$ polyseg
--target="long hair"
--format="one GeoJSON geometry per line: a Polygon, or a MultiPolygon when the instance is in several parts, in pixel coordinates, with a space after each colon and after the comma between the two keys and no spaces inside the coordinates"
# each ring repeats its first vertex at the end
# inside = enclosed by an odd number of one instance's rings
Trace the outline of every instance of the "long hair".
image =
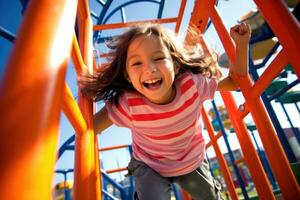
{"type": "Polygon", "coordinates": [[[220,72],[216,59],[216,57],[209,55],[205,55],[199,47],[199,45],[191,47],[192,46],[183,46],[173,32],[158,24],[144,24],[132,28],[115,38],[109,43],[109,47],[112,49],[110,54],[109,65],[97,71],[92,75],[85,73],[79,79],[79,83],[82,93],[96,101],[101,101],[99,100],[109,101],[118,104],[118,99],[121,94],[126,91],[135,91],[134,87],[129,83],[125,77],[124,72],[126,69],[126,63],[128,47],[133,40],[139,36],[144,35],[146,36],[153,35],[157,36],[163,43],[168,50],[173,60],[175,66],[179,67],[179,72],[177,76],[187,71],[190,71],[195,74],[200,73],[207,77],[218,76],[220,72]]]}

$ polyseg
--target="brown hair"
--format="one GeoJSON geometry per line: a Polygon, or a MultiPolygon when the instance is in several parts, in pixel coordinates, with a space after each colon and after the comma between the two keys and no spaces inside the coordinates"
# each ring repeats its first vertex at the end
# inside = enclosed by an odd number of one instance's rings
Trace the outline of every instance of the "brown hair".
{"type": "Polygon", "coordinates": [[[79,84],[83,93],[95,101],[105,100],[106,101],[112,101],[116,104],[118,103],[118,99],[121,94],[126,91],[135,91],[134,87],[127,80],[124,75],[126,68],[127,51],[130,44],[136,37],[143,35],[155,35],[160,39],[169,51],[175,66],[179,67],[179,72],[177,76],[187,71],[190,71],[195,74],[200,73],[208,77],[215,76],[219,76],[220,72],[215,56],[207,55],[203,54],[199,46],[188,47],[188,46],[183,47],[174,33],[158,24],[146,24],[133,27],[121,35],[113,39],[109,44],[109,46],[112,50],[110,54],[109,65],[94,73],[94,75],[84,74],[79,80],[79,84]]]}

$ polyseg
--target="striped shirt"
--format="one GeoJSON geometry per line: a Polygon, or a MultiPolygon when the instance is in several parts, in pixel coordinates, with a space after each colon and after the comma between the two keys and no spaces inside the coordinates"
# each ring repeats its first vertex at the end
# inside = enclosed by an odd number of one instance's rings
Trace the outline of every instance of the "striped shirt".
{"type": "Polygon", "coordinates": [[[118,107],[111,103],[106,103],[107,112],[109,117],[114,124],[131,129],[132,135],[132,141],[133,155],[136,159],[144,162],[150,167],[165,177],[177,176],[186,174],[194,170],[200,165],[204,158],[205,154],[205,142],[202,133],[202,128],[200,119],[201,115],[200,111],[204,101],[208,99],[212,99],[217,87],[217,81],[213,77],[212,79],[206,78],[200,74],[194,74],[187,72],[178,77],[175,81],[176,93],[176,97],[171,103],[162,105],[154,104],[138,93],[133,93],[125,92],[120,97],[118,107]]]}

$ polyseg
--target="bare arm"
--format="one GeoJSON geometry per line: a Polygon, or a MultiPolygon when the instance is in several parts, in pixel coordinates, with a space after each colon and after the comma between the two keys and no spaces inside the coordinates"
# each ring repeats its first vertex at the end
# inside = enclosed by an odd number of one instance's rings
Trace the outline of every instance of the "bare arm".
{"type": "Polygon", "coordinates": [[[248,73],[248,58],[249,42],[251,35],[251,30],[250,25],[244,23],[233,26],[230,30],[230,35],[235,43],[236,49],[236,57],[229,69],[230,71],[228,77],[222,80],[218,83],[218,89],[219,91],[230,90],[235,90],[239,88],[237,84],[232,78],[232,73],[234,73],[241,76],[246,76],[248,73]]]}
{"type": "Polygon", "coordinates": [[[104,106],[102,109],[97,112],[94,116],[94,131],[95,133],[99,133],[103,131],[109,127],[113,124],[111,120],[110,120],[108,116],[106,107],[104,106]]]}

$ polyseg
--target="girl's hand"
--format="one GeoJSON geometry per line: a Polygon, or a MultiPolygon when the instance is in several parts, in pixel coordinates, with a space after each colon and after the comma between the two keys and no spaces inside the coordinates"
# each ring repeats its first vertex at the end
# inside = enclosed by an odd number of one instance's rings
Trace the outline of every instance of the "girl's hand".
{"type": "Polygon", "coordinates": [[[248,45],[251,35],[251,29],[250,25],[243,22],[243,23],[235,25],[236,26],[231,27],[230,31],[230,35],[237,46],[238,45],[248,45]]]}

